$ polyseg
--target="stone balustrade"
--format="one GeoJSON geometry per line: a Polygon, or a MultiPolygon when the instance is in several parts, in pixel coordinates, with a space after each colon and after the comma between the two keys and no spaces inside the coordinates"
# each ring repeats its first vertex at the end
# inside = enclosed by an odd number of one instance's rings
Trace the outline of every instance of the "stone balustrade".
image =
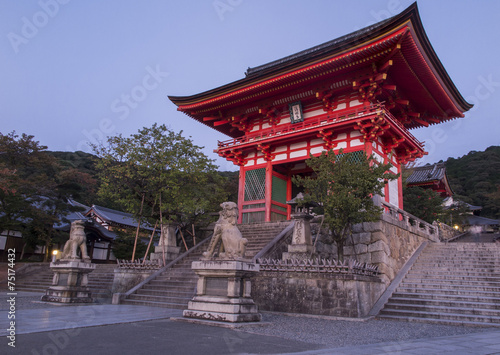
{"type": "Polygon", "coordinates": [[[146,261],[138,260],[133,261],[127,260],[118,260],[117,258],[117,264],[119,269],[125,269],[148,270],[154,270],[159,269],[163,266],[162,262],[158,259],[152,260],[144,260],[146,261]]]}

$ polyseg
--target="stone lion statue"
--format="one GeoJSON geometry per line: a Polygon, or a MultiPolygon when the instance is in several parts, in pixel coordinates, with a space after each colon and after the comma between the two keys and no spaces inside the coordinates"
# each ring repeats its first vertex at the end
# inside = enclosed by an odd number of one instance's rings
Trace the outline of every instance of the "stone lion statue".
{"type": "Polygon", "coordinates": [[[225,202],[220,205],[223,209],[219,213],[220,217],[215,226],[213,236],[207,251],[202,254],[205,259],[209,259],[213,257],[215,252],[215,247],[221,239],[224,251],[218,255],[220,259],[239,259],[244,258],[248,240],[242,236],[237,226],[238,210],[236,203],[232,202],[225,202]]]}
{"type": "Polygon", "coordinates": [[[70,237],[69,240],[65,243],[62,254],[61,259],[78,259],[77,252],[79,248],[81,252],[81,258],[86,261],[90,259],[87,253],[86,242],[86,236],[84,231],[84,227],[85,221],[81,220],[76,220],[71,223],[70,237]]]}

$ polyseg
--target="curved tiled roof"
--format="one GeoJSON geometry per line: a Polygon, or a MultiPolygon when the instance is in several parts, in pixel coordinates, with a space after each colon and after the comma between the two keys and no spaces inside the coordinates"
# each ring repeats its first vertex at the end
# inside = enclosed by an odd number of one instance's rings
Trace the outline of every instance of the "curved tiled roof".
{"type": "MultiPolygon", "coordinates": [[[[125,226],[132,227],[136,228],[138,223],[136,219],[132,214],[96,205],[93,205],[86,215],[92,211],[104,221],[111,224],[117,224],[125,226]]],[[[143,222],[142,221],[141,226],[142,229],[153,230],[149,223],[143,222]]]]}
{"type": "Polygon", "coordinates": [[[445,167],[443,163],[438,163],[436,164],[423,166],[421,167],[412,168],[412,173],[407,179],[407,184],[416,184],[430,182],[439,181],[445,177],[445,167]]]}
{"type": "MultiPolygon", "coordinates": [[[[435,120],[442,122],[458,117],[463,117],[463,113],[472,107],[462,96],[447,73],[429,41],[422,24],[416,2],[397,15],[357,31],[291,55],[247,70],[244,78],[201,93],[189,96],[168,96],[173,103],[178,106],[178,110],[210,127],[234,138],[243,134],[238,130],[231,129],[228,125],[214,125],[215,119],[220,116],[222,109],[230,110],[264,98],[281,90],[289,89],[294,85],[304,85],[310,83],[303,80],[312,80],[345,65],[345,60],[352,64],[353,58],[366,57],[376,49],[380,51],[386,47],[394,45],[393,41],[400,41],[403,54],[399,54],[393,58],[398,64],[394,66],[394,77],[410,76],[399,83],[411,92],[412,97],[420,98],[418,104],[435,120]]],[[[421,127],[421,123],[416,121],[408,124],[408,128],[421,127]]],[[[433,120],[430,124],[436,124],[433,120]]]]}

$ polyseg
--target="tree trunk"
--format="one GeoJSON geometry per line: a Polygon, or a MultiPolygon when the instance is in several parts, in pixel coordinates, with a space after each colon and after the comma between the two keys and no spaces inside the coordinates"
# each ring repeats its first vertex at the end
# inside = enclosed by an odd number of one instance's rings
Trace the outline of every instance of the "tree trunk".
{"type": "Polygon", "coordinates": [[[138,223],[135,238],[134,244],[131,261],[134,262],[137,244],[140,228],[140,227],[142,216],[143,207],[144,203],[145,195],[143,192],[142,198],[141,205],[140,209],[138,223]]]}
{"type": "Polygon", "coordinates": [[[341,238],[336,241],[337,247],[337,251],[338,261],[344,262],[344,252],[343,250],[345,242],[343,238],[341,238]]]}
{"type": "Polygon", "coordinates": [[[27,247],[27,243],[25,242],[24,241],[20,256],[19,260],[22,260],[24,256],[26,245],[27,247]]]}
{"type": "Polygon", "coordinates": [[[50,239],[48,236],[45,243],[45,249],[43,262],[47,262],[49,259],[49,251],[50,243],[50,239]]]}

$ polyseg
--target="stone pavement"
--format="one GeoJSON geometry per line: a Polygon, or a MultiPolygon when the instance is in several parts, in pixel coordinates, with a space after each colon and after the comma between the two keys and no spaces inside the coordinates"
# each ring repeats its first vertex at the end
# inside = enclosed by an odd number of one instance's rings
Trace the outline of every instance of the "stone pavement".
{"type": "Polygon", "coordinates": [[[454,336],[420,339],[412,341],[394,342],[387,342],[358,346],[354,346],[316,350],[297,353],[292,353],[295,355],[361,355],[393,354],[452,354],[456,355],[469,354],[500,354],[500,331],[494,331],[454,336]]]}
{"type": "Polygon", "coordinates": [[[331,348],[324,345],[247,332],[243,328],[236,330],[169,320],[181,316],[181,311],[154,307],[104,304],[60,306],[48,305],[33,305],[39,307],[32,309],[17,309],[15,313],[15,348],[9,346],[9,310],[3,303],[0,313],[0,353],[5,354],[15,353],[22,354],[135,354],[139,353],[184,354],[293,354],[302,355],[323,354],[455,354],[500,354],[500,330],[485,330],[469,334],[394,342],[387,342],[365,345],[331,348]]]}

